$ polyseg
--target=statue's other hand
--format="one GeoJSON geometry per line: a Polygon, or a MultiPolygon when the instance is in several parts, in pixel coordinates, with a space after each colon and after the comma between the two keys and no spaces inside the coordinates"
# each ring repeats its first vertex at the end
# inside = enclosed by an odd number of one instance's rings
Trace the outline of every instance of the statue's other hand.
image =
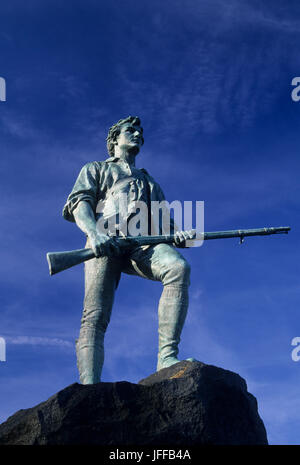
{"type": "Polygon", "coordinates": [[[194,239],[194,231],[192,230],[190,231],[177,231],[175,234],[175,243],[177,247],[185,247],[185,244],[186,240],[193,239],[194,239]]]}
{"type": "Polygon", "coordinates": [[[96,257],[98,258],[101,256],[115,256],[119,255],[120,251],[120,247],[119,246],[116,238],[107,236],[107,235],[96,232],[89,235],[90,245],[96,257]]]}

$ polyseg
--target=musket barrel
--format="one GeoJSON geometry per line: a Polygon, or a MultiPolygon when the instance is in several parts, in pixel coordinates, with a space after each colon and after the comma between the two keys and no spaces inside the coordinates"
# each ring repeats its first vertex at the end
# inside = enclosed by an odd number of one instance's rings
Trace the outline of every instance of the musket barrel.
{"type": "Polygon", "coordinates": [[[254,229],[238,230],[224,231],[208,232],[204,233],[204,240],[216,239],[225,238],[242,237],[262,235],[267,235],[288,233],[288,232],[292,228],[288,227],[272,227],[268,228],[260,228],[254,229]]]}

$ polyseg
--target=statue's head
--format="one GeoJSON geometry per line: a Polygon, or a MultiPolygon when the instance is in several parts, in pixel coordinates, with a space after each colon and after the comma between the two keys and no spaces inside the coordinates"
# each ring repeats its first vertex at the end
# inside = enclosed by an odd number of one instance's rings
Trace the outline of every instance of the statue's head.
{"type": "MultiPolygon", "coordinates": [[[[132,131],[136,128],[138,128],[139,132],[143,133],[143,129],[140,123],[141,123],[139,118],[135,116],[130,116],[120,120],[114,125],[109,129],[108,135],[106,140],[107,142],[107,147],[109,156],[114,156],[115,152],[115,146],[118,142],[118,138],[120,134],[125,128],[132,131]]],[[[144,142],[143,135],[142,138],[142,146],[144,142]]],[[[139,146],[138,149],[139,152],[139,146]]]]}

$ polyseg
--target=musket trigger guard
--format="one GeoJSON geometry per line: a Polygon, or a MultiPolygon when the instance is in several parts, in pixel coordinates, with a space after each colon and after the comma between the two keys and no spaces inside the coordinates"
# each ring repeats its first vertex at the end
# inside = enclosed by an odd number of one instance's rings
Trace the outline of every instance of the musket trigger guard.
{"type": "Polygon", "coordinates": [[[245,237],[244,236],[240,236],[240,242],[238,243],[243,244],[244,243],[245,237]]]}

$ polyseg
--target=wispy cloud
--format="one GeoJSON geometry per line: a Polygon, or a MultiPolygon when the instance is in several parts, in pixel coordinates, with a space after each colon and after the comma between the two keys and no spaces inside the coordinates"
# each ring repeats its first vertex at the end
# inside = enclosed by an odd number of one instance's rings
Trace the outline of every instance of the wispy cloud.
{"type": "Polygon", "coordinates": [[[31,139],[35,139],[39,134],[37,130],[32,123],[28,120],[28,116],[18,114],[12,111],[6,112],[0,116],[0,127],[3,132],[13,137],[29,140],[31,139]]]}
{"type": "MultiPolygon", "coordinates": [[[[160,139],[166,143],[175,137],[178,132],[193,133],[202,132],[210,134],[220,133],[229,128],[241,129],[252,125],[257,118],[269,113],[276,102],[280,93],[278,87],[274,86],[274,76],[280,76],[281,72],[280,64],[286,55],[286,47],[291,39],[282,28],[280,38],[275,35],[274,29],[270,28],[266,30],[266,23],[280,26],[280,18],[272,19],[266,11],[261,11],[247,3],[214,1],[216,2],[201,2],[198,7],[193,4],[186,5],[184,15],[185,20],[193,33],[189,39],[189,34],[180,19],[182,15],[179,4],[175,3],[170,19],[162,13],[155,29],[155,33],[145,48],[145,53],[139,56],[138,68],[132,73],[121,59],[118,65],[118,73],[125,89],[120,96],[124,103],[124,107],[133,108],[142,115],[147,114],[148,121],[159,120],[161,129],[160,139]],[[157,55],[162,68],[157,70],[157,62],[151,69],[147,58],[149,54],[157,55]],[[168,78],[163,82],[158,78],[160,71],[166,72],[169,66],[168,78]],[[146,81],[144,77],[151,71],[152,81],[146,81]],[[168,53],[164,54],[163,42],[168,53]],[[213,28],[209,28],[209,23],[213,23],[213,28]],[[180,47],[176,47],[180,40],[180,47]]],[[[129,61],[136,55],[136,47],[128,49],[129,61]]]]}
{"type": "Polygon", "coordinates": [[[66,349],[70,349],[74,350],[74,343],[63,339],[57,338],[42,337],[30,336],[17,336],[13,337],[9,336],[5,338],[6,343],[14,345],[20,345],[43,346],[54,346],[60,348],[66,349]]]}

